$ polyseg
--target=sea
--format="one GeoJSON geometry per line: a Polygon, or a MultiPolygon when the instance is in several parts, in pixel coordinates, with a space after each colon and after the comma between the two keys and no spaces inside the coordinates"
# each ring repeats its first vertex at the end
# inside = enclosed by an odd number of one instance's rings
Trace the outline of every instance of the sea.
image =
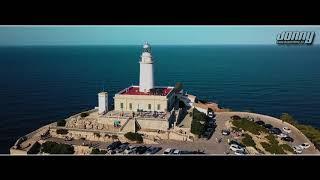
{"type": "MultiPolygon", "coordinates": [[[[277,117],[286,112],[292,115],[298,122],[311,125],[320,128],[320,46],[237,45],[213,46],[152,46],[152,54],[155,62],[154,67],[155,85],[162,86],[173,86],[178,82],[183,83],[183,88],[187,93],[195,95],[200,99],[216,102],[222,107],[238,111],[245,111],[256,112],[277,117]]],[[[139,61],[142,50],[141,46],[21,46],[17,47],[0,47],[0,153],[5,154],[9,153],[9,149],[18,138],[42,126],[82,111],[91,109],[97,106],[98,92],[106,90],[109,94],[109,100],[112,104],[114,94],[131,85],[139,85],[139,61]]]]}

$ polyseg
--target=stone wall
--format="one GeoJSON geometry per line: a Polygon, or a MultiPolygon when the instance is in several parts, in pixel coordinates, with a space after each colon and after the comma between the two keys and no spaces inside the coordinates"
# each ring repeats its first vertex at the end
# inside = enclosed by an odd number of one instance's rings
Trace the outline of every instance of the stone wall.
{"type": "Polygon", "coordinates": [[[164,120],[149,119],[151,120],[145,119],[141,120],[137,119],[137,123],[142,127],[140,128],[147,129],[152,129],[163,130],[167,130],[169,126],[169,125],[168,121],[164,120]]]}

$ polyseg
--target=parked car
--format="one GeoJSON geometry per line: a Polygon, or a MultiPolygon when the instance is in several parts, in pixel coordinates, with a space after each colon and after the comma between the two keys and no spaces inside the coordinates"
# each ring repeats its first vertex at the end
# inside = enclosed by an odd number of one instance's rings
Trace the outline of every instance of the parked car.
{"type": "Polygon", "coordinates": [[[225,135],[226,136],[230,134],[230,131],[228,130],[223,130],[221,131],[222,135],[225,135]]]}
{"type": "Polygon", "coordinates": [[[121,153],[125,151],[129,146],[129,143],[125,143],[121,144],[116,150],[115,149],[116,153],[121,153]]]}
{"type": "Polygon", "coordinates": [[[205,133],[201,136],[204,138],[208,139],[209,140],[213,132],[214,131],[208,131],[204,132],[205,133]]]}
{"type": "Polygon", "coordinates": [[[302,153],[302,149],[298,146],[294,146],[293,149],[295,153],[300,154],[302,153]]]}
{"type": "Polygon", "coordinates": [[[213,113],[214,112],[210,111],[209,110],[208,115],[210,118],[213,118],[213,113]]]}
{"type": "Polygon", "coordinates": [[[136,146],[132,145],[130,145],[126,148],[128,149],[125,149],[123,153],[126,154],[131,154],[135,153],[136,146]]]}
{"type": "Polygon", "coordinates": [[[281,140],[289,142],[294,142],[294,139],[288,136],[286,137],[281,138],[281,140]]]}
{"type": "Polygon", "coordinates": [[[209,127],[214,127],[216,124],[214,120],[210,120],[208,123],[209,127]]]}
{"type": "Polygon", "coordinates": [[[138,146],[135,150],[135,151],[137,154],[141,154],[145,153],[148,148],[149,147],[143,146],[138,146]]]}
{"type": "Polygon", "coordinates": [[[283,129],[282,127],[283,131],[287,133],[291,133],[291,129],[287,127],[283,127],[283,129]]]}
{"type": "Polygon", "coordinates": [[[231,144],[229,148],[230,150],[235,151],[244,151],[246,150],[242,147],[236,144],[231,144]]]}
{"type": "Polygon", "coordinates": [[[235,115],[231,116],[231,119],[234,120],[240,120],[241,118],[241,117],[237,115],[235,115]]]}
{"type": "Polygon", "coordinates": [[[264,124],[263,127],[264,127],[269,130],[270,129],[274,127],[270,124],[264,124]]]}
{"type": "Polygon", "coordinates": [[[302,149],[307,149],[311,146],[310,145],[309,143],[304,143],[298,146],[302,149]]]}
{"type": "Polygon", "coordinates": [[[288,135],[287,134],[282,133],[278,135],[277,136],[281,138],[288,137],[288,135]]]}
{"type": "Polygon", "coordinates": [[[177,149],[173,151],[173,154],[176,155],[180,154],[180,150],[177,149]]]}
{"type": "Polygon", "coordinates": [[[249,154],[247,152],[238,150],[236,152],[235,150],[235,155],[244,155],[249,154]]]}
{"type": "Polygon", "coordinates": [[[259,120],[260,121],[256,121],[255,123],[262,126],[263,125],[265,124],[263,121],[259,120]]]}
{"type": "Polygon", "coordinates": [[[279,135],[283,132],[278,128],[272,127],[274,128],[269,129],[269,133],[272,134],[274,134],[279,135]]]}
{"type": "Polygon", "coordinates": [[[151,147],[148,149],[147,150],[145,153],[145,154],[150,155],[151,154],[155,154],[161,150],[163,148],[159,147],[151,147]]]}
{"type": "Polygon", "coordinates": [[[234,140],[231,140],[229,143],[229,145],[235,144],[243,148],[246,146],[234,140]]]}
{"type": "Polygon", "coordinates": [[[119,147],[122,143],[120,141],[116,141],[107,146],[107,150],[113,150],[119,147]]]}
{"type": "Polygon", "coordinates": [[[164,154],[172,154],[175,150],[176,149],[168,148],[164,151],[163,155],[164,154]]]}

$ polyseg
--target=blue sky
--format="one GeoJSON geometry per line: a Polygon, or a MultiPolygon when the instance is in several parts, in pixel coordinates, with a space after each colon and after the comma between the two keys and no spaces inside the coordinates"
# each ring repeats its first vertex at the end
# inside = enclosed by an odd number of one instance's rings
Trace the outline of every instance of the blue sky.
{"type": "Polygon", "coordinates": [[[258,44],[275,44],[277,33],[284,31],[315,31],[316,35],[314,40],[314,44],[319,44],[320,30],[320,26],[0,26],[0,45],[3,46],[28,45],[139,45],[146,41],[150,42],[153,45],[225,45],[229,44],[232,45],[245,44],[243,45],[258,44]]]}

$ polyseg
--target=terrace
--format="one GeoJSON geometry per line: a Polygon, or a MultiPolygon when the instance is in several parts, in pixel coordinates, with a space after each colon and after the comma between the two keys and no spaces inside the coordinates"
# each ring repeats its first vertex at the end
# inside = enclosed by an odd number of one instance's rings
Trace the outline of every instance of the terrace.
{"type": "Polygon", "coordinates": [[[118,94],[125,95],[145,95],[162,96],[167,96],[173,89],[173,87],[156,87],[150,90],[150,92],[140,92],[139,90],[139,86],[130,86],[130,87],[123,90],[118,93],[118,94]]]}

